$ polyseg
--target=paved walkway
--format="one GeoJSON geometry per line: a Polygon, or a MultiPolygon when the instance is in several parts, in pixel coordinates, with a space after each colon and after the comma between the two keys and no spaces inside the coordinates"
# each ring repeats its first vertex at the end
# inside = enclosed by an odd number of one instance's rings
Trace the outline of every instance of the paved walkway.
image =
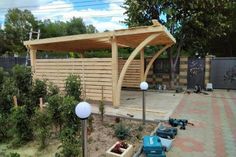
{"type": "MultiPolygon", "coordinates": [[[[154,91],[149,91],[145,93],[146,103],[146,119],[151,121],[156,120],[165,120],[169,119],[169,117],[174,111],[177,106],[181,100],[183,96],[183,94],[181,93],[177,94],[172,91],[173,92],[167,91],[162,92],[154,91]]],[[[133,118],[138,119],[142,119],[142,95],[141,91],[122,91],[121,96],[121,103],[120,108],[116,109],[110,105],[106,105],[105,108],[105,114],[110,115],[127,117],[127,113],[133,115],[133,118]]],[[[98,106],[97,104],[92,104],[92,112],[95,113],[99,113],[98,106]]]]}
{"type": "Polygon", "coordinates": [[[185,118],[196,125],[192,126],[188,125],[186,130],[179,130],[178,134],[174,142],[173,148],[167,153],[167,157],[236,157],[236,91],[216,90],[208,95],[200,94],[185,94],[172,116],[172,117],[177,118],[185,118]]]}

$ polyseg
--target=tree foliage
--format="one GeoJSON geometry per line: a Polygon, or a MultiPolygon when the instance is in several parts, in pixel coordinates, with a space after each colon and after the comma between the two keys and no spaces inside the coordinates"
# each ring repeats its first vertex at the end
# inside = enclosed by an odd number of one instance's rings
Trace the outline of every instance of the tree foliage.
{"type": "Polygon", "coordinates": [[[31,28],[35,29],[37,26],[37,22],[35,19],[34,15],[28,10],[23,10],[23,11],[17,8],[13,8],[15,9],[9,9],[7,14],[5,16],[5,22],[4,24],[5,28],[4,30],[6,34],[6,36],[8,48],[11,52],[16,53],[20,53],[25,52],[25,48],[23,44],[23,41],[28,40],[29,34],[31,28]]]}
{"type": "Polygon", "coordinates": [[[207,53],[215,53],[210,51],[210,44],[215,38],[224,37],[228,34],[231,26],[232,28],[232,22],[235,21],[233,15],[234,10],[232,9],[235,4],[232,0],[222,0],[218,1],[212,0],[207,1],[201,0],[194,1],[176,0],[166,1],[168,0],[125,0],[124,7],[126,10],[125,14],[129,17],[124,21],[129,26],[150,25],[152,19],[157,19],[160,23],[164,24],[175,37],[177,39],[177,43],[174,50],[185,50],[191,52],[198,52],[204,55],[207,53]]]}
{"type": "Polygon", "coordinates": [[[80,98],[81,94],[81,84],[79,76],[75,75],[71,75],[69,76],[68,76],[66,80],[65,87],[66,95],[68,96],[70,96],[75,97],[73,98],[79,102],[82,99],[80,98]]]}

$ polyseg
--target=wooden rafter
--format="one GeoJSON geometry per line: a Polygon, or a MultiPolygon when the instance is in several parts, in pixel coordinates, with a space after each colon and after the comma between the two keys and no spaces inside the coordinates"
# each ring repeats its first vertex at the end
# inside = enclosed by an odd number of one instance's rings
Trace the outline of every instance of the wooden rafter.
{"type": "Polygon", "coordinates": [[[136,48],[131,54],[124,65],[122,69],[118,80],[117,87],[116,103],[114,104],[120,104],[120,99],[121,87],[124,77],[129,65],[130,65],[131,62],[140,51],[150,42],[156,38],[161,34],[159,33],[155,34],[153,34],[148,37],[136,47],[136,48]]]}
{"type": "Polygon", "coordinates": [[[144,80],[148,79],[147,78],[147,76],[152,64],[153,64],[153,63],[161,54],[161,53],[171,46],[172,45],[166,45],[166,46],[162,48],[162,49],[157,52],[156,53],[152,58],[148,64],[146,70],[145,69],[144,80]]]}

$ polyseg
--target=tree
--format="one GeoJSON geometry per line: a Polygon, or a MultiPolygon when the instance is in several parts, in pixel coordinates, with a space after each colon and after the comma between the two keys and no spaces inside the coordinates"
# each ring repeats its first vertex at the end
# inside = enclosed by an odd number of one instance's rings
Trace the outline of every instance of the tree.
{"type": "Polygon", "coordinates": [[[8,47],[9,50],[13,53],[21,54],[26,51],[26,50],[23,44],[23,41],[28,40],[29,36],[29,33],[31,28],[35,29],[37,26],[37,22],[35,19],[34,15],[28,10],[22,10],[15,8],[13,9],[9,9],[6,15],[5,16],[5,21],[4,26],[5,24],[5,28],[4,30],[6,34],[6,38],[8,47]]]}
{"type": "Polygon", "coordinates": [[[39,28],[41,32],[40,38],[47,38],[54,37],[63,36],[67,35],[66,28],[66,26],[67,24],[61,21],[57,21],[53,22],[51,20],[47,19],[48,20],[40,21],[39,22],[39,28]]]}
{"type": "Polygon", "coordinates": [[[0,30],[0,46],[1,44],[0,51],[0,55],[3,54],[7,51],[8,51],[7,45],[6,42],[6,36],[5,32],[1,29],[0,30]]]}
{"type": "Polygon", "coordinates": [[[171,75],[171,86],[173,86],[173,81],[175,77],[175,68],[180,52],[184,50],[187,51],[198,52],[204,55],[209,51],[209,42],[217,36],[223,36],[229,26],[227,18],[227,13],[230,1],[231,0],[212,1],[208,1],[200,0],[196,1],[174,0],[169,1],[167,0],[126,0],[123,6],[126,10],[125,14],[129,17],[124,21],[129,26],[150,25],[152,19],[157,19],[161,23],[165,25],[174,36],[177,40],[176,44],[168,50],[170,60],[171,70],[170,77],[171,75]],[[174,57],[174,53],[177,55],[174,57]],[[172,58],[176,58],[175,60],[172,58]]]}
{"type": "Polygon", "coordinates": [[[99,31],[94,27],[94,26],[90,24],[91,25],[87,25],[86,28],[86,32],[89,33],[95,33],[99,31]]]}
{"type": "Polygon", "coordinates": [[[83,34],[86,33],[86,27],[84,23],[82,18],[77,18],[73,17],[68,23],[67,21],[66,32],[67,30],[67,35],[83,34]]]}

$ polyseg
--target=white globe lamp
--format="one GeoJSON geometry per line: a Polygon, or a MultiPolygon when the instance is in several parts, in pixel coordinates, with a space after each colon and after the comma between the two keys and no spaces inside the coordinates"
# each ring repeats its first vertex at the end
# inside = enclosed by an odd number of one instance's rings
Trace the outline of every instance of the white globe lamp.
{"type": "Polygon", "coordinates": [[[91,105],[88,103],[84,101],[82,102],[81,102],[78,104],[77,105],[75,109],[75,112],[77,116],[81,119],[87,119],[91,114],[91,105]]]}
{"type": "Polygon", "coordinates": [[[145,82],[141,82],[140,85],[140,89],[144,91],[148,89],[148,83],[144,81],[145,82]]]}
{"type": "Polygon", "coordinates": [[[88,103],[84,101],[76,105],[75,110],[76,115],[81,119],[82,123],[82,134],[83,142],[82,146],[83,152],[83,157],[88,157],[87,140],[87,126],[86,122],[88,118],[91,114],[91,105],[88,103]]]}
{"type": "Polygon", "coordinates": [[[145,92],[148,88],[148,83],[144,81],[140,83],[140,88],[142,91],[142,100],[143,114],[143,125],[145,125],[145,120],[146,122],[145,118],[146,120],[145,116],[146,118],[145,113],[145,92]]]}

